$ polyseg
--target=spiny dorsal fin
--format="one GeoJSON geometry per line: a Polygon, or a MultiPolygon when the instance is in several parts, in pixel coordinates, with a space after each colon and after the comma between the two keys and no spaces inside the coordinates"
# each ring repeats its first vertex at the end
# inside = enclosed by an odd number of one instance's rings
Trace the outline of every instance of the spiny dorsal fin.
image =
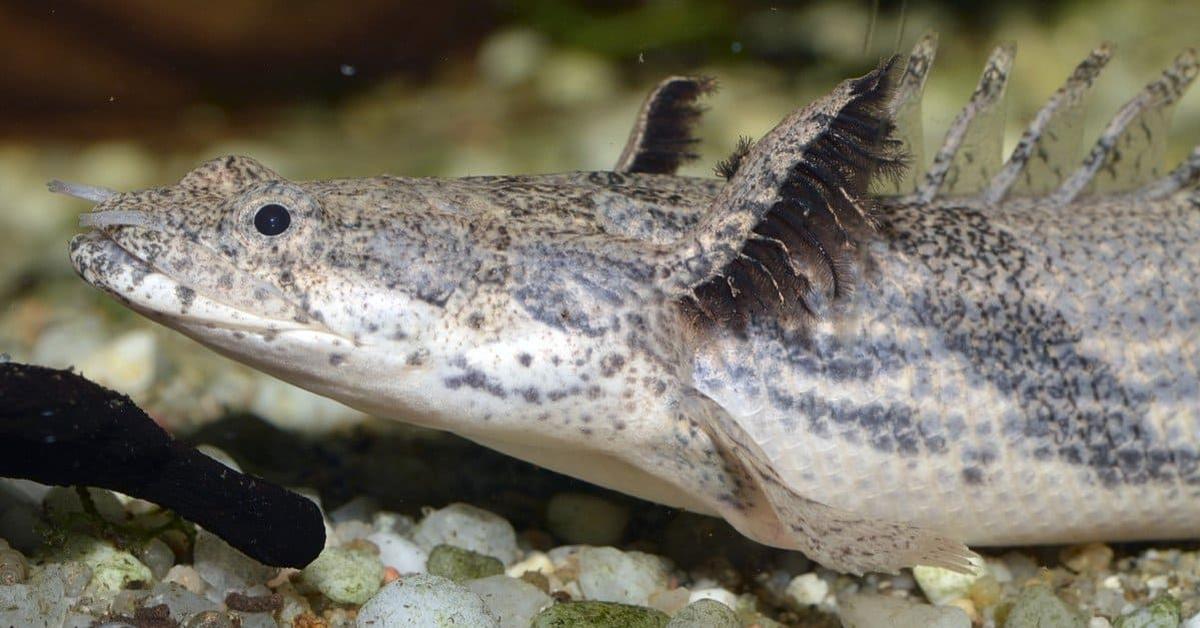
{"type": "Polygon", "coordinates": [[[713,91],[717,83],[712,78],[674,76],[661,81],[648,95],[641,108],[631,133],[614,169],[619,172],[673,174],[681,164],[698,157],[692,150],[698,140],[692,136],[692,131],[703,110],[696,104],[700,97],[713,91]]]}
{"type": "Polygon", "coordinates": [[[1194,188],[1200,185],[1200,146],[1196,146],[1180,165],[1167,175],[1138,190],[1136,195],[1147,200],[1156,200],[1168,197],[1182,190],[1194,188]]]}
{"type": "Polygon", "coordinates": [[[925,83],[936,55],[938,40],[937,33],[929,32],[922,37],[914,47],[909,57],[903,74],[899,80],[895,96],[890,107],[892,118],[896,127],[895,136],[903,152],[908,155],[911,167],[894,180],[878,179],[872,190],[882,194],[905,194],[913,192],[917,182],[916,175],[925,166],[922,112],[922,103],[925,83]]]}
{"type": "Polygon", "coordinates": [[[666,292],[679,299],[693,322],[739,332],[759,317],[788,324],[825,313],[831,303],[849,292],[857,275],[856,241],[873,226],[871,198],[867,192],[872,177],[879,172],[896,173],[904,164],[890,135],[892,127],[887,108],[893,92],[893,58],[862,78],[843,82],[831,93],[789,116],[750,149],[734,176],[713,201],[703,219],[671,249],[661,251],[660,270],[666,292]]]}
{"type": "Polygon", "coordinates": [[[1100,193],[1133,189],[1159,176],[1172,112],[1175,104],[1195,78],[1200,67],[1195,50],[1189,49],[1179,55],[1162,76],[1149,84],[1136,96],[1119,110],[1108,124],[1081,166],[1071,174],[1053,196],[1056,203],[1067,204],[1082,194],[1100,193]]]}
{"type": "Polygon", "coordinates": [[[1078,162],[1085,119],[1086,99],[1098,75],[1108,62],[1112,53],[1112,44],[1104,43],[1091,52],[1075,69],[1065,82],[1038,112],[1033,121],[1024,133],[1003,168],[992,180],[983,197],[988,201],[996,204],[1010,194],[1026,196],[1049,193],[1059,186],[1078,162]]]}
{"type": "Polygon", "coordinates": [[[1015,45],[1007,42],[994,49],[986,65],[980,80],[969,101],[954,121],[922,182],[918,185],[917,196],[921,202],[928,202],[939,196],[965,195],[979,191],[1000,168],[1004,123],[1005,119],[1004,100],[1008,78],[1015,55],[1015,45]]]}

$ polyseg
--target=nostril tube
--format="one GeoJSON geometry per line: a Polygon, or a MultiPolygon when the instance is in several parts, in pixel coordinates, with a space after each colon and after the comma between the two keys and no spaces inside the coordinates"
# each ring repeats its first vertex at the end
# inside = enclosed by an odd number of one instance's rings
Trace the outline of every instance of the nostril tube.
{"type": "Polygon", "coordinates": [[[47,187],[50,192],[67,195],[72,197],[95,202],[101,202],[116,195],[116,191],[104,187],[70,183],[55,179],[47,183],[47,187]]]}

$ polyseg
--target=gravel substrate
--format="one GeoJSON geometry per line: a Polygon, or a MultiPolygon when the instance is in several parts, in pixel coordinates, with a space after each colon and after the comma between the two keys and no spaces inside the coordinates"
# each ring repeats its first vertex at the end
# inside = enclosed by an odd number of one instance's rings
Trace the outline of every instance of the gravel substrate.
{"type": "MultiPolygon", "coordinates": [[[[211,534],[173,519],[152,504],[94,488],[89,492],[94,508],[86,508],[77,491],[6,480],[0,493],[0,626],[382,626],[940,626],[1200,627],[1200,553],[1173,548],[1115,548],[1102,544],[989,554],[976,576],[923,568],[893,576],[846,577],[816,567],[797,553],[765,549],[742,539],[720,522],[604,493],[450,440],[406,441],[450,465],[474,455],[484,473],[501,482],[516,480],[529,491],[498,493],[492,483],[456,485],[471,496],[470,485],[494,497],[479,499],[511,514],[512,519],[464,502],[407,514],[380,509],[377,499],[363,494],[326,511],[328,542],[321,556],[304,570],[274,569],[252,561],[211,534]]],[[[312,456],[344,459],[315,475],[331,485],[381,484],[383,477],[364,477],[365,464],[385,442],[401,457],[410,452],[383,436],[358,435],[307,446],[283,439],[306,469],[312,456]]],[[[232,444],[262,432],[227,427],[218,429],[232,444]]],[[[207,453],[236,465],[222,450],[205,447],[207,453]]],[[[416,480],[391,475],[405,485],[416,480]]],[[[456,486],[431,479],[432,486],[456,486]]]]}

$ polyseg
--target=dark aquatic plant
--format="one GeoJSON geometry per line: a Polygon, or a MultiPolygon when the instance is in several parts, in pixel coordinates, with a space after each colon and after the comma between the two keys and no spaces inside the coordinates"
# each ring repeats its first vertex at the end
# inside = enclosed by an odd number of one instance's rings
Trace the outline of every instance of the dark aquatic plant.
{"type": "Polygon", "coordinates": [[[98,385],[73,372],[10,362],[0,364],[0,476],[27,479],[46,484],[103,487],[157,503],[204,527],[250,557],[272,566],[304,567],[325,547],[324,522],[315,502],[279,486],[232,469],[173,438],[124,395],[98,385]]]}

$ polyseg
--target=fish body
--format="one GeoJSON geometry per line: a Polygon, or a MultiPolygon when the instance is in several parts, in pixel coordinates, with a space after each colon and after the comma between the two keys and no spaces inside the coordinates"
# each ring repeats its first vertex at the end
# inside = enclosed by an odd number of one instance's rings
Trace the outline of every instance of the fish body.
{"type": "Polygon", "coordinates": [[[373,178],[294,183],[244,156],[212,160],[171,186],[127,193],[72,188],[99,205],[83,221],[94,230],[71,241],[71,258],[82,277],[146,315],[242,362],[376,415],[451,431],[511,455],[646,499],[723,517],[752,539],[805,552],[825,565],[851,573],[926,564],[968,570],[973,554],[963,545],[1190,537],[1198,533],[1200,498],[1200,152],[1173,172],[1112,173],[1114,146],[1150,165],[1159,145],[1128,139],[1131,125],[1152,131],[1195,73],[1195,57],[1184,55],[1105,135],[1076,171],[1062,166],[1074,113],[1109,51],[1098,48],[1057,93],[1006,163],[987,155],[1012,52],[1001,46],[923,179],[903,175],[903,152],[919,153],[903,120],[919,119],[919,96],[935,46],[927,36],[901,70],[894,60],[792,115],[753,146],[745,145],[720,168],[726,180],[674,176],[688,152],[695,99],[711,88],[710,81],[673,76],[651,93],[617,167],[611,172],[453,179],[373,178]]]}

